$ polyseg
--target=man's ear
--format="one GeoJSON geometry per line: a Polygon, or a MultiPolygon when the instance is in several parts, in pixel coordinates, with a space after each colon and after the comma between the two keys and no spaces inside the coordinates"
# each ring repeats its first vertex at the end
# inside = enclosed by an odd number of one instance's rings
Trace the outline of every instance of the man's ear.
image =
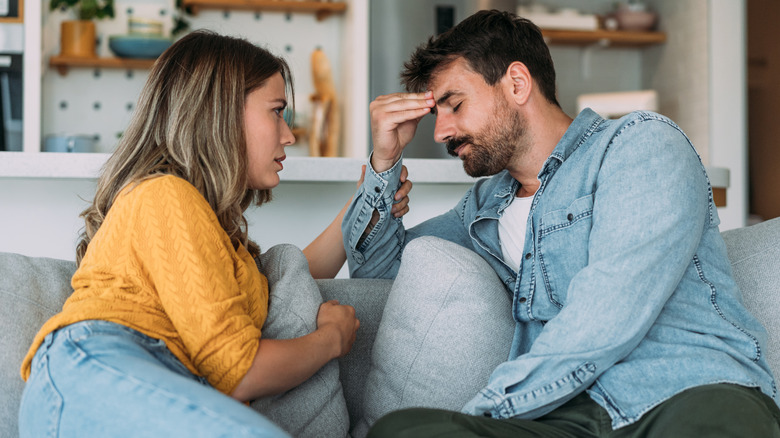
{"type": "Polygon", "coordinates": [[[510,97],[516,104],[521,105],[525,104],[529,98],[534,85],[532,76],[526,65],[517,60],[509,65],[502,81],[505,85],[505,89],[510,97]]]}

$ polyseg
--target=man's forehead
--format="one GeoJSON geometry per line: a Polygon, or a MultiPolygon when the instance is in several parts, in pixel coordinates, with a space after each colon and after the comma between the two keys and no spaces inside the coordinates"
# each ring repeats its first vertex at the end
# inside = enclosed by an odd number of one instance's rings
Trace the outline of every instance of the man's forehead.
{"type": "Polygon", "coordinates": [[[434,91],[434,99],[446,98],[452,95],[461,93],[479,83],[485,83],[483,77],[472,69],[468,62],[464,58],[460,57],[442,66],[433,73],[428,84],[427,89],[434,91]]]}

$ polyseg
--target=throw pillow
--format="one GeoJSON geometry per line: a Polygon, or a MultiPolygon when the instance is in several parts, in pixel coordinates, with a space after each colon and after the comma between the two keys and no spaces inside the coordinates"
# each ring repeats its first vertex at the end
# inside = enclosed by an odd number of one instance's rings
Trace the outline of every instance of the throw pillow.
{"type": "MultiPolygon", "coordinates": [[[[317,285],[310,274],[308,263],[301,250],[292,245],[285,244],[272,247],[257,259],[258,266],[268,279],[270,288],[269,313],[261,336],[271,339],[288,339],[302,336],[315,331],[318,310],[323,301],[317,285]]],[[[252,401],[251,406],[292,435],[298,437],[336,437],[343,438],[347,436],[349,421],[346,405],[339,377],[339,366],[336,360],[330,362],[304,383],[282,394],[252,401]]]]}
{"type": "Polygon", "coordinates": [[[363,437],[374,422],[391,411],[411,407],[431,407],[458,411],[485,386],[494,368],[508,358],[515,326],[511,313],[511,300],[494,271],[479,255],[459,245],[434,237],[422,237],[409,242],[404,251],[400,267],[386,304],[374,345],[364,398],[364,416],[351,432],[354,437],[363,437]]]}

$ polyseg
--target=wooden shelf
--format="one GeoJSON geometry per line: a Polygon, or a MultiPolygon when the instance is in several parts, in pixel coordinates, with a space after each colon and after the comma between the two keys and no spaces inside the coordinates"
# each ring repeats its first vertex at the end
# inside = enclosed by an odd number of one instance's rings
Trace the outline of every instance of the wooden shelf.
{"type": "Polygon", "coordinates": [[[142,59],[109,57],[96,57],[92,58],[60,56],[52,56],[49,61],[49,65],[56,68],[61,75],[66,75],[69,68],[100,68],[123,69],[149,69],[154,63],[156,59],[142,59]]]}
{"type": "Polygon", "coordinates": [[[321,21],[333,14],[342,13],[346,10],[346,3],[342,1],[301,1],[279,0],[183,0],[182,6],[190,9],[194,15],[203,9],[217,9],[230,10],[235,9],[260,11],[264,10],[269,11],[276,11],[294,13],[315,13],[317,20],[321,21]]]}
{"type": "Polygon", "coordinates": [[[549,45],[574,45],[579,46],[598,45],[622,47],[644,47],[652,45],[661,44],[666,41],[666,33],[660,32],[606,31],[608,30],[585,31],[543,29],[542,32],[545,39],[549,45]]]}

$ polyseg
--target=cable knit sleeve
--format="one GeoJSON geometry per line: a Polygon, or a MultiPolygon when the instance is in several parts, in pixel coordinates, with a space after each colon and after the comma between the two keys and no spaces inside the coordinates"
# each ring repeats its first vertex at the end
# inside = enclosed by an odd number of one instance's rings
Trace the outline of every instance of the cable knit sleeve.
{"type": "Polygon", "coordinates": [[[145,272],[159,297],[160,303],[171,322],[193,365],[212,385],[223,393],[230,394],[249,369],[258,348],[262,325],[267,313],[267,284],[256,269],[251,257],[242,245],[236,249],[220,225],[215,214],[206,201],[192,185],[180,178],[166,176],[142,183],[130,192],[135,199],[133,203],[133,244],[140,267],[145,272]]]}

